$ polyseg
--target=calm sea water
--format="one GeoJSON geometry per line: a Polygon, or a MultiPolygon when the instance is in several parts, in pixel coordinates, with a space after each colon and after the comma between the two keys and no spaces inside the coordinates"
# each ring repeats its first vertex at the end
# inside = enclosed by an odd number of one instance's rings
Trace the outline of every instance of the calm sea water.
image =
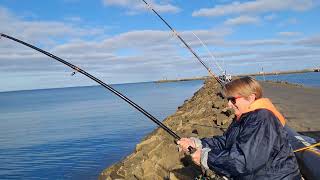
{"type": "MultiPolygon", "coordinates": [[[[153,122],[122,100],[101,87],[86,87],[6,92],[0,93],[0,175],[0,179],[96,179],[101,171],[106,167],[120,160],[133,151],[136,144],[156,127],[153,122]]],[[[116,85],[112,86],[121,92],[152,114],[160,120],[175,112],[178,107],[198,89],[202,86],[203,81],[187,81],[185,82],[163,83],[143,83],[116,85]]]]}
{"type": "MultiPolygon", "coordinates": [[[[101,87],[85,87],[39,90],[8,92],[0,92],[0,175],[0,179],[96,179],[101,171],[106,167],[120,160],[133,151],[136,144],[156,127],[150,120],[122,100],[101,87]]],[[[175,112],[178,107],[198,89],[202,86],[203,81],[187,81],[183,82],[163,83],[143,83],[116,85],[112,86],[140,105],[160,120],[175,112]]],[[[320,73],[305,73],[271,76],[265,76],[266,80],[282,80],[314,87],[320,87],[320,73]]],[[[257,78],[263,80],[262,76],[257,78]]]]}
{"type": "Polygon", "coordinates": [[[275,75],[271,75],[265,76],[265,78],[262,77],[264,76],[257,76],[256,79],[261,80],[265,80],[282,81],[286,81],[292,83],[300,84],[305,86],[308,87],[320,87],[320,73],[318,72],[310,72],[308,73],[290,74],[275,75]]]}

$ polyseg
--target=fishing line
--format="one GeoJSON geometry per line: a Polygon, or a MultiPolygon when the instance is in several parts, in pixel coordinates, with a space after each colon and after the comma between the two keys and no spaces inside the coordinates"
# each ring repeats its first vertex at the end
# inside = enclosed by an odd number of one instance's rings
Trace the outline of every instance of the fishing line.
{"type": "Polygon", "coordinates": [[[201,39],[193,32],[192,32],[195,37],[199,40],[203,47],[204,47],[211,57],[215,64],[218,68],[223,75],[224,70],[223,72],[223,70],[216,60],[211,52],[201,39]]]}
{"type": "Polygon", "coordinates": [[[218,68],[220,71],[222,75],[220,79],[220,75],[219,77],[219,81],[220,80],[225,84],[231,81],[231,76],[226,73],[226,69],[225,72],[220,65],[219,66],[218,62],[206,45],[194,32],[192,32],[195,37],[199,40],[202,45],[207,51],[211,57],[215,64],[218,68]]]}

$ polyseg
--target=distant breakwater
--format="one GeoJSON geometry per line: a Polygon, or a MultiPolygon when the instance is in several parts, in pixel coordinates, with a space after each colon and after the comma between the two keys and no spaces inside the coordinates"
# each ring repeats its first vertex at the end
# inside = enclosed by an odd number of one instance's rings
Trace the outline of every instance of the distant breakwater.
{"type": "MultiPolygon", "coordinates": [[[[265,75],[265,76],[269,75],[273,75],[290,74],[306,73],[311,72],[320,72],[320,68],[313,68],[309,69],[297,70],[286,71],[282,71],[266,72],[262,72],[262,71],[257,73],[253,73],[243,74],[233,75],[237,77],[250,76],[261,76],[265,75]]],[[[153,82],[158,83],[172,82],[185,81],[200,80],[204,80],[208,78],[208,76],[204,76],[202,77],[187,78],[175,79],[166,79],[155,81],[153,82]]]]}
{"type": "Polygon", "coordinates": [[[309,72],[319,72],[320,68],[315,68],[313,69],[309,69],[297,70],[287,71],[283,71],[267,72],[252,73],[250,74],[244,74],[236,75],[240,77],[245,76],[256,76],[269,75],[273,75],[288,74],[306,73],[309,72]]]}

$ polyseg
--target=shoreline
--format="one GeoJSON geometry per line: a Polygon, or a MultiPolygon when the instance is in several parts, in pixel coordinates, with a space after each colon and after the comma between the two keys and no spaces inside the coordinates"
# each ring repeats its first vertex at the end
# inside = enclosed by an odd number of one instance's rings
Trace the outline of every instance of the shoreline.
{"type": "Polygon", "coordinates": [[[240,77],[245,76],[258,76],[269,75],[273,75],[290,74],[297,74],[302,73],[315,72],[319,72],[319,70],[320,68],[316,68],[312,69],[308,69],[298,70],[282,71],[269,72],[265,72],[253,73],[245,74],[235,75],[240,77]]]}
{"type": "Polygon", "coordinates": [[[205,76],[203,77],[199,77],[189,78],[175,79],[170,79],[162,80],[152,81],[155,83],[161,83],[174,82],[187,81],[200,80],[204,80],[209,77],[205,76]]]}

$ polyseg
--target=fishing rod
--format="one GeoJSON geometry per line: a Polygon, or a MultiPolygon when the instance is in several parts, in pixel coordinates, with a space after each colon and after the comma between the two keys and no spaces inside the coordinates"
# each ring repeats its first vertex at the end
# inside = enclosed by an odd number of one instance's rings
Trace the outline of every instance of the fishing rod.
{"type": "MultiPolygon", "coordinates": [[[[139,111],[146,116],[164,130],[169,134],[176,140],[180,140],[182,138],[179,136],[169,128],[156,118],[153,116],[148,112],[121,93],[110,86],[84,70],[50,53],[30,44],[18,39],[2,33],[0,33],[0,37],[3,37],[14,41],[24,45],[44,54],[68,66],[74,70],[75,71],[71,74],[73,75],[77,72],[78,72],[98,83],[125,101],[139,111]]],[[[196,149],[190,146],[191,147],[188,147],[189,152],[192,153],[196,151],[196,149]]]]}
{"type": "Polygon", "coordinates": [[[209,74],[215,78],[222,87],[224,86],[224,82],[221,81],[211,70],[204,62],[196,53],[184,40],[168,23],[157,13],[158,12],[153,9],[155,8],[152,8],[150,4],[149,4],[144,0],[142,0],[148,7],[150,9],[166,24],[173,33],[179,40],[180,38],[180,40],[188,49],[197,59],[206,69],[209,73],[209,74]]]}

